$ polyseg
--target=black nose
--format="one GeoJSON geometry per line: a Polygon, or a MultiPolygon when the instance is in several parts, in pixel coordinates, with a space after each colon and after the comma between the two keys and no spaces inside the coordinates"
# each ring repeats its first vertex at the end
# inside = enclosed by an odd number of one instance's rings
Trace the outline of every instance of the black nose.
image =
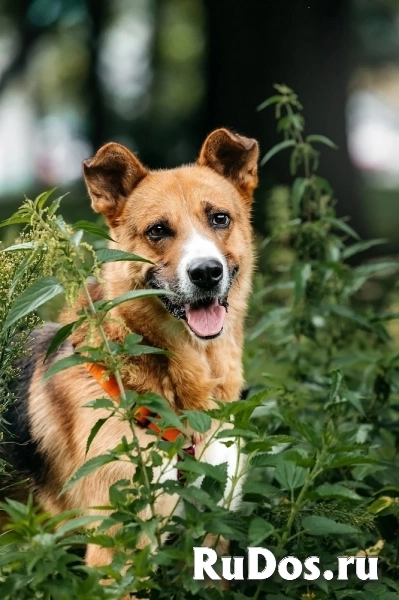
{"type": "Polygon", "coordinates": [[[223,266],[217,259],[194,259],[188,268],[188,274],[191,281],[200,288],[206,290],[210,290],[217,286],[223,275],[223,266]]]}

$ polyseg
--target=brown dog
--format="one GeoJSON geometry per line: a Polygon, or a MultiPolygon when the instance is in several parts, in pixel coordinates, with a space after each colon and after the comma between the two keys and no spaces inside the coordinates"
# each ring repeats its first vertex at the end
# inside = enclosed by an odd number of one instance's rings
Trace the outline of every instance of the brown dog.
{"type": "MultiPolygon", "coordinates": [[[[238,399],[243,385],[242,364],[243,324],[251,281],[253,257],[250,218],[252,195],[257,183],[258,144],[254,141],[219,128],[207,137],[196,164],[170,170],[148,171],[132,153],[121,145],[110,143],[101,148],[94,157],[84,162],[84,175],[94,210],[103,214],[110,228],[111,247],[143,256],[154,263],[124,262],[105,264],[103,270],[104,290],[97,284],[92,289],[93,298],[115,298],[133,289],[147,287],[172,290],[177,296],[153,297],[124,303],[114,309],[114,323],[106,325],[109,339],[121,342],[128,329],[143,336],[145,343],[170,351],[170,355],[143,355],[137,359],[123,382],[125,388],[142,393],[153,391],[164,397],[177,413],[182,409],[208,409],[214,399],[228,401],[238,399]]],[[[73,352],[72,343],[64,343],[50,360],[43,364],[43,355],[57,327],[48,325],[35,333],[31,355],[23,364],[20,399],[7,415],[18,441],[15,463],[29,473],[37,498],[49,512],[56,513],[68,509],[108,505],[108,489],[116,480],[132,478],[132,466],[125,462],[110,463],[83,479],[59,497],[62,487],[85,460],[86,441],[93,426],[106,413],[81,407],[89,400],[104,396],[104,391],[83,364],[59,373],[45,383],[42,378],[50,363],[73,352]]],[[[241,459],[237,444],[228,447],[216,439],[204,450],[208,433],[195,438],[195,455],[213,464],[227,462],[229,478],[233,476],[241,459]]],[[[93,441],[88,457],[104,453],[130,434],[129,424],[114,417],[108,420],[93,441]]],[[[86,553],[89,565],[107,564],[112,558],[110,550],[91,545],[86,553]]],[[[159,500],[156,510],[160,515],[168,515],[174,506],[169,495],[159,500]]],[[[146,429],[136,425],[136,434],[144,448],[152,438],[146,429]]],[[[84,341],[79,329],[70,339],[75,348],[84,341]]],[[[177,470],[173,464],[167,477],[176,478],[177,470]]],[[[230,498],[229,505],[234,510],[238,498],[230,498]]],[[[62,318],[72,321],[70,313],[62,318]]]]}

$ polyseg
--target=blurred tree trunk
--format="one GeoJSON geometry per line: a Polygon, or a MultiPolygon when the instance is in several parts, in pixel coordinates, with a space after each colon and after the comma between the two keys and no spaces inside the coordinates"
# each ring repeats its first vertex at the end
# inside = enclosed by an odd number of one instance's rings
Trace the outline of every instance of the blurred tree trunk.
{"type": "Polygon", "coordinates": [[[107,14],[107,12],[105,0],[86,0],[87,11],[90,19],[90,36],[89,47],[90,55],[88,75],[86,82],[86,95],[88,107],[89,136],[93,146],[94,152],[107,140],[106,115],[106,109],[104,99],[104,95],[99,75],[99,57],[100,37],[103,30],[107,14]]]}
{"type": "MultiPolygon", "coordinates": [[[[273,94],[273,83],[285,83],[297,93],[305,108],[306,132],[328,135],[339,147],[339,153],[322,146],[320,174],[329,179],[335,191],[340,214],[350,214],[355,227],[359,226],[360,208],[357,200],[355,172],[349,160],[346,142],[345,108],[352,50],[350,4],[349,0],[246,0],[203,0],[207,11],[209,38],[207,108],[207,130],[222,126],[228,126],[246,135],[258,137],[263,154],[279,140],[272,107],[258,114],[255,109],[263,100],[273,94]]],[[[263,183],[268,187],[277,183],[286,183],[290,181],[287,152],[275,157],[261,172],[263,183]]]]}

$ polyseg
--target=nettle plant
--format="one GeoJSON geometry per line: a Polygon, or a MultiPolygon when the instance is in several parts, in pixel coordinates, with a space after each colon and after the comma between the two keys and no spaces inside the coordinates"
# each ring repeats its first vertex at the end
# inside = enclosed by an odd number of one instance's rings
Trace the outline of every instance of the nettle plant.
{"type": "MultiPolygon", "coordinates": [[[[165,291],[135,290],[119,298],[92,302],[87,279],[94,276],[101,282],[101,263],[122,260],[144,260],[134,255],[103,248],[96,251],[83,240],[84,232],[107,239],[105,230],[83,220],[70,226],[57,213],[60,199],[51,201],[50,192],[24,204],[4,225],[21,223],[26,227],[23,239],[2,253],[1,271],[13,260],[4,295],[8,306],[2,318],[2,344],[28,323],[24,340],[34,323],[32,313],[60,293],[72,307],[81,288],[90,303],[75,320],[58,331],[47,353],[51,354],[76,327],[87,326],[87,345],[77,353],[53,364],[46,377],[81,362],[93,361],[105,365],[119,383],[120,402],[98,397],[86,410],[104,408],[131,423],[131,439],[122,439],[105,454],[88,460],[73,476],[67,487],[111,461],[129,461],[135,467],[133,479],[116,482],[110,489],[109,515],[102,517],[68,513],[51,518],[29,501],[26,505],[9,499],[0,505],[9,520],[0,539],[0,596],[3,600],[121,598],[133,589],[138,597],[157,599],[217,598],[283,600],[357,598],[391,600],[398,595],[399,543],[398,529],[399,481],[397,463],[398,393],[398,354],[389,335],[390,322],[398,315],[361,298],[370,280],[397,272],[398,265],[394,260],[352,267],[348,260],[377,242],[361,241],[345,220],[335,217],[332,188],[317,173],[318,153],[314,144],[334,145],[325,136],[304,136],[304,122],[297,96],[285,86],[276,86],[278,93],[260,107],[275,106],[278,128],[285,138],[264,157],[263,164],[281,150],[291,150],[292,189],[278,193],[281,205],[275,210],[270,237],[263,242],[269,272],[257,277],[246,354],[247,372],[255,375],[260,389],[245,400],[222,404],[209,412],[187,411],[177,416],[157,394],[139,395],[123,388],[121,375],[126,357],[159,350],[143,346],[137,334],[128,331],[123,345],[107,341],[104,325],[116,303],[165,291]],[[296,579],[286,582],[277,574],[266,580],[231,580],[229,590],[210,588],[193,579],[194,547],[201,546],[208,534],[232,539],[231,555],[246,556],[248,546],[266,546],[278,559],[291,555],[303,561],[309,556],[320,556],[322,569],[336,571],[338,555],[379,556],[380,581],[360,581],[350,572],[349,581],[296,579]],[[184,432],[185,422],[201,434],[210,428],[212,418],[235,423],[232,433],[247,443],[248,471],[242,506],[236,513],[219,504],[227,481],[226,465],[211,466],[182,453],[183,437],[172,443],[156,438],[144,453],[137,442],[132,421],[133,410],[142,404],[161,416],[161,427],[177,427],[184,432]],[[116,550],[113,564],[93,570],[83,566],[81,548],[88,542],[116,550]],[[155,482],[154,473],[166,455],[171,460],[180,452],[185,482],[155,482]],[[185,510],[160,521],[153,508],[161,490],[175,495],[185,510]],[[150,543],[137,549],[144,534],[150,543]],[[202,475],[200,487],[189,485],[202,475]],[[149,518],[138,518],[146,510],[149,518]]],[[[88,449],[105,421],[99,418],[87,442],[88,449]]],[[[7,365],[8,381],[14,374],[7,365]]],[[[3,394],[0,404],[11,399],[3,394]]],[[[23,350],[17,345],[13,357],[23,350]]]]}

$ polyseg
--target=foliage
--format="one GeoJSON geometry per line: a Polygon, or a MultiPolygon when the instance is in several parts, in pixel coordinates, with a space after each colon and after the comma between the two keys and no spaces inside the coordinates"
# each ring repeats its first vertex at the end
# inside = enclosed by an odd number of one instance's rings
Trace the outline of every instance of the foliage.
{"type": "MultiPolygon", "coordinates": [[[[100,407],[131,422],[132,406],[146,405],[162,416],[161,425],[184,428],[184,418],[200,433],[209,430],[211,417],[235,423],[233,433],[245,448],[249,464],[242,505],[236,513],[230,510],[231,495],[221,503],[227,480],[226,465],[207,465],[181,453],[182,437],[172,444],[155,438],[144,454],[131,427],[131,439],[122,439],[104,455],[89,459],[70,480],[68,487],[108,462],[123,460],[136,466],[133,478],[115,483],[110,490],[110,513],[95,530],[90,523],[67,514],[51,520],[32,506],[9,501],[2,505],[12,522],[0,540],[0,596],[5,599],[46,598],[120,598],[130,590],[151,599],[214,598],[284,600],[303,598],[338,600],[357,598],[389,600],[397,596],[399,491],[397,450],[398,416],[398,353],[391,338],[390,327],[397,314],[389,309],[389,294],[384,302],[374,303],[367,292],[399,268],[394,260],[352,266],[353,257],[376,242],[361,241],[345,220],[336,217],[331,185],[317,174],[319,144],[334,145],[322,135],[304,135],[304,122],[297,96],[285,86],[276,86],[278,92],[262,106],[275,105],[278,128],[285,140],[266,155],[264,163],[280,151],[291,151],[292,190],[278,192],[281,205],[272,204],[271,236],[262,243],[268,274],[257,275],[246,354],[247,372],[253,375],[260,388],[243,401],[220,404],[207,415],[193,410],[179,417],[155,394],[140,395],[123,389],[121,374],[126,356],[150,351],[133,332],[128,332],[124,344],[113,344],[106,338],[104,325],[116,304],[134,296],[92,303],[86,277],[99,274],[101,262],[126,259],[141,260],[135,256],[124,257],[105,252],[95,254],[82,240],[83,231],[105,235],[83,221],[70,228],[55,212],[58,203],[48,205],[49,197],[26,202],[15,217],[30,226],[29,246],[10,249],[8,254],[46,252],[45,272],[31,285],[26,281],[3,320],[3,334],[61,290],[72,305],[80,287],[90,303],[77,322],[67,325],[52,343],[51,351],[76,327],[88,322],[88,343],[83,353],[53,365],[58,370],[88,359],[105,364],[119,382],[121,404],[102,398],[91,403],[93,411],[100,407]],[[247,546],[265,546],[279,559],[290,554],[301,559],[320,555],[323,569],[336,570],[338,555],[378,555],[381,561],[379,582],[361,581],[351,575],[349,582],[325,579],[284,581],[276,575],[265,581],[233,581],[229,591],[208,588],[193,579],[193,546],[200,546],[208,535],[232,539],[231,555],[245,556],[247,546]],[[115,559],[110,567],[86,569],[75,551],[86,541],[115,549],[115,559]],[[183,509],[161,521],[153,508],[161,489],[174,496],[183,509]],[[185,484],[170,480],[159,483],[160,469],[166,469],[178,452],[183,456],[178,468],[186,475],[185,484]],[[152,544],[137,549],[144,534],[152,544]],[[99,579],[109,579],[109,586],[99,587],[99,579]],[[55,530],[58,521],[66,521],[55,530]]],[[[88,448],[105,421],[99,419],[88,440],[88,448]]],[[[220,428],[214,435],[229,444],[220,428]]]]}

